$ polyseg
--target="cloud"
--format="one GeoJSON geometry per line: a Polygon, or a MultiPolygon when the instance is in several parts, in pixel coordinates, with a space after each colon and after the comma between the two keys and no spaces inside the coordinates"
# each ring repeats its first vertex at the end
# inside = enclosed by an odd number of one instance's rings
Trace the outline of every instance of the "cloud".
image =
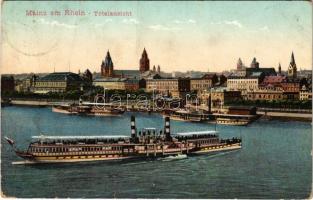
{"type": "Polygon", "coordinates": [[[156,31],[162,30],[160,31],[173,31],[180,30],[180,28],[176,27],[171,27],[158,24],[156,25],[152,25],[147,28],[149,28],[156,31]]]}
{"type": "Polygon", "coordinates": [[[67,28],[76,28],[77,26],[78,25],[74,25],[62,23],[58,21],[54,20],[52,21],[48,21],[43,18],[40,18],[39,21],[39,23],[44,24],[44,25],[55,26],[67,28]]]}
{"type": "Polygon", "coordinates": [[[123,19],[122,23],[123,21],[123,23],[132,25],[139,24],[139,21],[137,19],[131,18],[129,19],[123,19]]]}
{"type": "Polygon", "coordinates": [[[192,19],[188,19],[190,20],[174,20],[173,22],[177,24],[192,24],[196,23],[196,21],[192,19]]]}
{"type": "Polygon", "coordinates": [[[230,20],[225,20],[221,22],[213,22],[210,24],[224,25],[222,24],[226,25],[230,25],[235,26],[239,28],[242,28],[243,26],[239,21],[235,20],[229,21],[230,20]]]}
{"type": "Polygon", "coordinates": [[[109,18],[107,19],[106,19],[102,22],[104,23],[95,24],[95,27],[102,27],[106,25],[111,22],[113,22],[113,20],[109,18]]]}

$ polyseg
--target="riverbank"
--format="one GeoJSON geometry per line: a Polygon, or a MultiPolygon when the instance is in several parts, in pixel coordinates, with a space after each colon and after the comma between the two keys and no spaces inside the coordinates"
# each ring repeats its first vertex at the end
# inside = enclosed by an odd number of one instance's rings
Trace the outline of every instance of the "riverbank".
{"type": "MultiPolygon", "coordinates": [[[[257,112],[257,114],[262,116],[263,118],[274,119],[287,120],[304,121],[308,122],[312,121],[312,114],[307,112],[303,113],[295,112],[288,112],[274,111],[276,110],[270,111],[264,111],[262,110],[257,112]]],[[[9,103],[11,103],[11,105],[20,106],[26,106],[43,107],[47,107],[56,105],[60,105],[66,103],[78,103],[78,101],[70,101],[72,100],[64,101],[48,101],[40,100],[42,101],[30,100],[13,100],[9,103]]]]}

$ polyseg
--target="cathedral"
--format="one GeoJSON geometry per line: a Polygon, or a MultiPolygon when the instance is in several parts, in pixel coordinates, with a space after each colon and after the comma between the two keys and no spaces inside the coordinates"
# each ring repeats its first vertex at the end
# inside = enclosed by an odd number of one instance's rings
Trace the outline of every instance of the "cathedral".
{"type": "Polygon", "coordinates": [[[140,73],[143,73],[150,70],[150,61],[149,59],[146,51],[144,47],[144,49],[142,55],[142,56],[139,63],[140,65],[140,73]]]}
{"type": "Polygon", "coordinates": [[[294,53],[292,51],[291,59],[288,69],[288,77],[291,78],[297,78],[297,68],[294,57],[294,53]]]}
{"type": "Polygon", "coordinates": [[[114,73],[113,64],[109,51],[108,51],[104,61],[102,61],[101,68],[101,75],[105,77],[114,77],[114,73]]]}

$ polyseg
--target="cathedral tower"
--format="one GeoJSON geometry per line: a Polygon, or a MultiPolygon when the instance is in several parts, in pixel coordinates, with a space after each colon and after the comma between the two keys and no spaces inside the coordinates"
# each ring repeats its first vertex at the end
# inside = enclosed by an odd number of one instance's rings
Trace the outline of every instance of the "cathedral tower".
{"type": "Polygon", "coordinates": [[[101,75],[105,77],[113,77],[114,75],[113,63],[110,55],[109,51],[108,51],[104,61],[102,61],[101,68],[101,75]]]}
{"type": "Polygon", "coordinates": [[[150,70],[150,62],[146,51],[145,48],[144,48],[141,59],[140,60],[140,73],[143,73],[150,70]]]}
{"type": "Polygon", "coordinates": [[[259,63],[257,62],[255,57],[254,57],[250,66],[251,68],[255,68],[258,69],[259,67],[259,63]]]}
{"type": "Polygon", "coordinates": [[[241,58],[239,58],[237,64],[237,70],[242,70],[243,68],[243,64],[241,58]]]}

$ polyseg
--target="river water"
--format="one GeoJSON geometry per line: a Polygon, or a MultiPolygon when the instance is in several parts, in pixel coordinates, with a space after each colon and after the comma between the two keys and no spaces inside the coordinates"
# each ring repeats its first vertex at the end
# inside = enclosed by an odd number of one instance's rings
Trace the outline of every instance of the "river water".
{"type": "MultiPolygon", "coordinates": [[[[45,165],[15,165],[11,163],[20,160],[3,138],[7,136],[14,138],[18,148],[26,148],[30,141],[31,136],[42,133],[52,135],[130,135],[130,116],[135,115],[138,128],[143,127],[163,128],[163,117],[157,114],[135,113],[126,113],[120,117],[95,117],[73,116],[51,112],[51,108],[40,108],[16,107],[2,107],[1,120],[1,184],[3,195],[27,198],[51,198],[55,197],[64,198],[201,198],[304,198],[309,197],[312,183],[312,161],[310,156],[312,143],[312,130],[311,123],[304,122],[269,120],[261,119],[245,127],[238,127],[217,125],[217,129],[220,133],[220,137],[228,137],[241,136],[243,140],[243,148],[237,151],[212,155],[205,155],[179,160],[159,160],[149,161],[80,163],[45,165]]],[[[171,121],[172,132],[178,132],[204,130],[213,130],[215,125],[175,121],[171,121]]]]}

